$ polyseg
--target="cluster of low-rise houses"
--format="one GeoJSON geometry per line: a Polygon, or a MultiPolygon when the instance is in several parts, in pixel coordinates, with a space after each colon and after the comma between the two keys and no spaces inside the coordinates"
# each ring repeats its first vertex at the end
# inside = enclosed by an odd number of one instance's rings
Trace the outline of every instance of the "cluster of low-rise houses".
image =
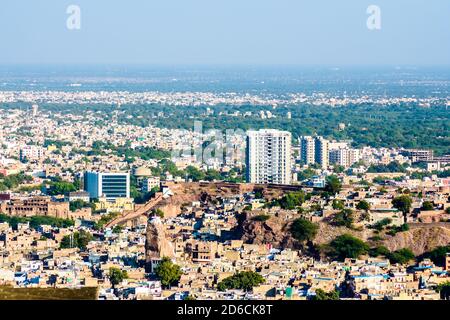
{"type": "MultiPolygon", "coordinates": [[[[309,299],[319,289],[329,292],[338,288],[347,290],[354,299],[440,299],[434,287],[450,279],[450,256],[447,257],[445,266],[438,267],[428,260],[423,260],[411,268],[405,265],[391,264],[388,259],[373,258],[347,259],[343,262],[318,260],[305,256],[298,250],[277,248],[269,243],[249,244],[237,239],[226,240],[237,223],[236,216],[250,206],[258,212],[284,214],[279,208],[266,209],[261,206],[261,202],[250,193],[231,195],[213,203],[197,201],[185,204],[181,215],[163,219],[166,238],[172,244],[173,252],[172,260],[181,267],[182,275],[176,286],[166,288],[146,270],[146,223],[114,232],[109,228],[99,232],[90,228],[87,217],[75,219],[75,226],[66,228],[56,228],[44,225],[32,230],[27,223],[19,223],[15,229],[6,223],[0,223],[0,283],[21,287],[50,286],[72,288],[87,286],[96,286],[100,288],[99,295],[100,299],[182,299],[191,296],[201,299],[309,299]],[[253,271],[263,275],[265,283],[256,287],[250,293],[239,290],[218,291],[216,286],[222,279],[242,271],[253,271]],[[60,249],[62,238],[80,230],[85,230],[94,234],[94,239],[88,243],[86,249],[81,251],[75,248],[60,249]],[[127,271],[128,277],[113,290],[107,272],[113,267],[127,271]]],[[[362,198],[372,201],[373,208],[370,212],[369,224],[386,217],[392,217],[396,210],[374,190],[350,195],[352,189],[345,188],[335,197],[344,201],[349,208],[362,198]]],[[[333,208],[325,206],[319,215],[311,210],[310,219],[317,222],[333,213],[333,208]]],[[[313,197],[302,205],[308,207],[321,202],[320,198],[313,197]]],[[[386,200],[396,192],[388,188],[384,194],[386,200]]],[[[287,215],[294,216],[299,215],[297,211],[283,210],[287,215]]],[[[417,220],[417,215],[412,212],[407,221],[417,220]]],[[[403,224],[403,218],[400,214],[398,224],[403,224]]],[[[449,204],[447,199],[442,208],[447,208],[449,204]]],[[[442,218],[449,218],[443,213],[442,218]]]]}
{"type": "MultiPolygon", "coordinates": [[[[130,197],[92,199],[89,193],[80,189],[57,196],[45,196],[45,190],[29,188],[38,185],[45,185],[47,179],[55,177],[70,183],[83,178],[83,172],[125,172],[132,175],[144,194],[155,189],[170,198],[170,184],[187,182],[184,177],[160,176],[153,175],[151,169],[158,166],[158,160],[136,158],[129,162],[124,155],[108,151],[92,154],[94,141],[104,141],[119,147],[128,144],[130,148],[148,147],[169,151],[202,141],[203,133],[110,123],[108,127],[95,125],[102,117],[92,112],[82,116],[40,113],[34,107],[32,112],[20,110],[0,110],[3,121],[0,125],[0,172],[4,177],[22,172],[33,177],[14,190],[2,190],[0,197],[0,212],[10,217],[46,216],[74,221],[74,226],[62,228],[42,225],[35,229],[20,221],[14,228],[7,222],[0,223],[0,284],[10,284],[20,287],[99,287],[99,299],[183,299],[191,295],[198,299],[308,299],[319,289],[329,292],[338,288],[346,288],[355,299],[440,299],[435,286],[450,280],[450,257],[442,268],[428,260],[420,261],[412,268],[402,265],[393,265],[386,259],[373,258],[349,259],[342,261],[323,261],[305,256],[298,250],[275,247],[269,243],[250,244],[232,237],[239,215],[248,207],[269,214],[282,212],[280,208],[264,208],[264,201],[249,193],[232,195],[215,202],[194,201],[183,205],[180,216],[163,218],[166,237],[173,245],[173,261],[181,267],[182,275],[177,285],[167,289],[146,267],[146,223],[131,227],[95,229],[92,225],[109,213],[125,214],[138,208],[130,197]],[[250,292],[239,290],[217,291],[217,283],[239,271],[256,271],[264,277],[265,282],[250,292]],[[76,248],[61,248],[61,241],[82,230],[92,233],[93,238],[83,250],[76,248]],[[114,267],[127,271],[128,277],[113,290],[107,274],[114,267]],[[70,203],[76,201],[91,202],[92,206],[71,210],[70,203]]],[[[326,176],[335,173],[342,183],[342,189],[331,198],[343,201],[344,207],[354,209],[362,199],[370,204],[370,218],[360,222],[362,227],[390,218],[392,225],[438,223],[450,222],[450,179],[435,175],[421,179],[411,179],[409,174],[427,170],[411,167],[407,173],[367,173],[367,166],[375,164],[426,162],[428,171],[448,171],[448,157],[436,160],[432,154],[423,151],[368,147],[358,150],[356,159],[344,166],[349,170],[337,174],[330,165],[316,167],[314,178],[292,183],[302,184],[305,192],[324,187],[326,176]],[[406,189],[412,197],[412,210],[405,215],[392,206],[392,200],[406,189]],[[423,202],[432,203],[432,208],[423,209],[423,202]],[[372,183],[377,176],[382,182],[372,183]]],[[[314,194],[301,205],[311,221],[319,222],[336,213],[330,202],[314,194]]],[[[192,165],[205,169],[214,168],[225,170],[245,164],[237,151],[224,163],[203,164],[194,157],[172,159],[180,170],[192,165]]],[[[294,175],[309,166],[301,161],[293,166],[294,175]]],[[[244,140],[236,136],[234,146],[240,146],[244,140]]],[[[352,149],[345,143],[334,150],[352,149]]],[[[298,215],[297,211],[288,211],[287,215],[298,215]]],[[[4,93],[3,99],[15,98],[4,93]]]]}

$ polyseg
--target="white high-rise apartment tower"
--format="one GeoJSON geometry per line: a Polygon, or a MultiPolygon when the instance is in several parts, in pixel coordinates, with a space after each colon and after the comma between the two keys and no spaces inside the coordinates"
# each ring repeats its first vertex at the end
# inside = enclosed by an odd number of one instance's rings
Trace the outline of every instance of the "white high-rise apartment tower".
{"type": "Polygon", "coordinates": [[[300,139],[300,155],[302,162],[308,165],[312,164],[317,163],[324,169],[328,168],[329,162],[329,158],[328,154],[329,146],[329,141],[320,136],[314,136],[316,137],[308,136],[301,136],[300,139]]]}
{"type": "Polygon", "coordinates": [[[265,129],[257,131],[248,131],[247,136],[246,161],[247,169],[247,181],[251,183],[264,184],[290,184],[292,175],[291,168],[291,133],[289,132],[270,129],[265,129]]]}
{"type": "Polygon", "coordinates": [[[320,137],[315,137],[315,158],[316,162],[320,165],[322,169],[326,169],[329,165],[329,141],[319,136],[320,137]]]}
{"type": "Polygon", "coordinates": [[[314,164],[315,162],[315,145],[314,138],[311,136],[302,136],[300,139],[300,155],[302,162],[307,165],[314,164]]]}

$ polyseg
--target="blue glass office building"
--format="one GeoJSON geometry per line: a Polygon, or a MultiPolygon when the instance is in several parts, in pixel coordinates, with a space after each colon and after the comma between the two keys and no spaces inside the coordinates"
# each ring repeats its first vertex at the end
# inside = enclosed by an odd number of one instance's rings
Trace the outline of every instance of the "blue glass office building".
{"type": "Polygon", "coordinates": [[[91,198],[97,198],[104,197],[108,200],[113,201],[118,198],[130,198],[130,177],[129,173],[109,173],[89,172],[84,173],[84,181],[85,191],[89,192],[91,198]]]}

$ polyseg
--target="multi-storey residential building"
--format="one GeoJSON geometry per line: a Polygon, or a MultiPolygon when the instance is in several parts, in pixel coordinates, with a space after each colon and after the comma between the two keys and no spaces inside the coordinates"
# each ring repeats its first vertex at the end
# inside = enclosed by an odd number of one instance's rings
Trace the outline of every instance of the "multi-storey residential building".
{"type": "Polygon", "coordinates": [[[129,173],[118,172],[110,173],[90,172],[86,172],[84,176],[85,191],[89,192],[91,198],[96,199],[103,197],[110,201],[114,201],[118,198],[130,198],[130,177],[129,173]]]}
{"type": "Polygon", "coordinates": [[[314,164],[315,162],[315,147],[314,138],[310,136],[304,136],[300,138],[300,155],[302,162],[303,162],[308,165],[310,164],[314,164]]]}
{"type": "Polygon", "coordinates": [[[413,162],[425,162],[433,160],[434,154],[433,150],[410,149],[409,149],[406,149],[401,153],[405,156],[409,157],[412,161],[413,162]]]}
{"type": "Polygon", "coordinates": [[[142,183],[142,191],[145,192],[150,192],[152,189],[157,188],[159,189],[160,187],[160,177],[154,176],[156,177],[149,177],[144,179],[142,183]]]}
{"type": "Polygon", "coordinates": [[[24,159],[33,160],[37,160],[41,159],[44,155],[45,153],[45,149],[39,146],[29,145],[27,145],[20,149],[20,160],[26,160],[24,159]]]}
{"type": "Polygon", "coordinates": [[[301,159],[306,165],[317,163],[324,169],[328,167],[329,163],[329,154],[328,156],[329,148],[329,141],[320,136],[313,137],[311,136],[301,136],[300,139],[300,153],[301,159]]]}
{"type": "Polygon", "coordinates": [[[329,150],[329,163],[331,164],[335,164],[343,166],[347,168],[349,167],[360,160],[359,150],[350,148],[340,148],[336,149],[333,149],[329,150]]]}
{"type": "Polygon", "coordinates": [[[328,168],[329,162],[329,141],[319,136],[320,137],[315,137],[314,141],[315,145],[315,162],[319,164],[324,169],[328,168]]]}
{"type": "Polygon", "coordinates": [[[252,183],[258,183],[265,184],[269,183],[278,184],[291,184],[291,132],[265,129],[257,131],[249,131],[247,137],[247,149],[246,153],[247,169],[247,180],[252,183]]]}

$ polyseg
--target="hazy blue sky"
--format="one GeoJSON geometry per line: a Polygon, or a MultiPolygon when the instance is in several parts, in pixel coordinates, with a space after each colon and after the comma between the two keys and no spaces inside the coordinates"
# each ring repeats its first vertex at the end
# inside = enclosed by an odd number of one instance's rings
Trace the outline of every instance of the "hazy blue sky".
{"type": "Polygon", "coordinates": [[[103,0],[15,0],[2,2],[0,6],[0,64],[42,63],[47,64],[82,64],[91,63],[114,64],[252,64],[346,65],[351,64],[384,65],[450,65],[450,0],[288,0],[129,0],[125,1],[103,0]],[[371,31],[366,28],[366,10],[370,3],[381,6],[382,30],[371,31]],[[66,28],[66,9],[71,3],[81,6],[81,30],[71,31],[66,28]]]}

